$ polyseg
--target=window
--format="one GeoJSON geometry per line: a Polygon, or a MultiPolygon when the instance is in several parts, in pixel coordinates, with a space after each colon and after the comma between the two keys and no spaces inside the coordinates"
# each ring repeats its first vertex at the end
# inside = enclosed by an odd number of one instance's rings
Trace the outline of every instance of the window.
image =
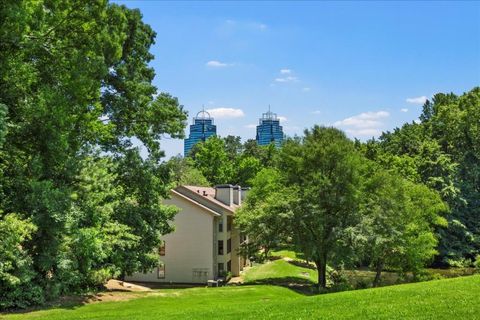
{"type": "Polygon", "coordinates": [[[228,239],[227,242],[227,253],[230,253],[231,251],[231,239],[228,239]]]}
{"type": "Polygon", "coordinates": [[[227,262],[227,272],[231,272],[231,260],[227,262]]]}
{"type": "Polygon", "coordinates": [[[223,232],[223,220],[220,220],[218,226],[218,232],[223,232]]]}
{"type": "Polygon", "coordinates": [[[193,268],[192,271],[192,276],[195,282],[196,281],[205,281],[205,283],[208,279],[209,272],[208,269],[202,268],[193,268]]]}
{"type": "Polygon", "coordinates": [[[231,231],[232,227],[232,216],[227,216],[227,231],[231,231]]]}
{"type": "Polygon", "coordinates": [[[162,242],[161,246],[160,246],[158,251],[160,256],[165,256],[165,241],[162,241],[162,242]]]}
{"type": "Polygon", "coordinates": [[[224,251],[223,240],[218,240],[218,255],[223,255],[224,253],[224,251]]]}
{"type": "Polygon", "coordinates": [[[160,279],[165,279],[165,265],[164,263],[160,263],[157,268],[157,278],[160,279]]]}
{"type": "Polygon", "coordinates": [[[218,263],[218,271],[219,273],[223,271],[224,271],[224,263],[218,263]]]}

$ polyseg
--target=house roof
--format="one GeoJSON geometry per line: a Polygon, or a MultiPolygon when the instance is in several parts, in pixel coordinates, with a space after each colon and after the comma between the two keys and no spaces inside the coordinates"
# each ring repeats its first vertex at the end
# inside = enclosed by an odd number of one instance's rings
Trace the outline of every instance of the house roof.
{"type": "Polygon", "coordinates": [[[173,190],[179,193],[200,205],[208,207],[218,213],[221,214],[223,210],[225,210],[233,214],[239,206],[235,204],[229,206],[220,201],[215,198],[215,189],[210,187],[190,186],[180,186],[173,190]]]}
{"type": "Polygon", "coordinates": [[[171,192],[176,195],[185,200],[202,208],[202,209],[215,216],[221,216],[221,214],[199,203],[199,202],[192,199],[179,192],[174,189],[172,189],[171,192]]]}

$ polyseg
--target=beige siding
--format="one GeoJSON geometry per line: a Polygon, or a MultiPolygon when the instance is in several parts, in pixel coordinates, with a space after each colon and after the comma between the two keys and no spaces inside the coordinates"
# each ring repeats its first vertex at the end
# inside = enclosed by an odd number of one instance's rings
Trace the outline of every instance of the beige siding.
{"type": "Polygon", "coordinates": [[[171,199],[165,202],[179,207],[180,211],[174,219],[175,231],[170,234],[164,236],[165,246],[165,256],[160,257],[165,265],[165,279],[158,279],[156,269],[149,273],[144,274],[138,273],[126,278],[126,281],[155,282],[194,283],[205,283],[207,280],[214,279],[214,267],[216,264],[214,250],[214,215],[178,195],[173,194],[171,199]]]}

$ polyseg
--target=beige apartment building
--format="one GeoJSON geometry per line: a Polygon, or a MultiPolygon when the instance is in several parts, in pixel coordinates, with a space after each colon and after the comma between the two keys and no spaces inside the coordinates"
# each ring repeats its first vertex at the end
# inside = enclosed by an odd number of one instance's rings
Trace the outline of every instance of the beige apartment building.
{"type": "Polygon", "coordinates": [[[148,273],[137,273],[126,277],[125,281],[172,283],[205,283],[209,280],[215,280],[230,271],[233,276],[237,276],[246,264],[245,260],[238,255],[237,249],[245,239],[235,227],[233,220],[235,211],[241,204],[246,194],[246,190],[238,186],[226,185],[219,185],[214,188],[191,186],[179,186],[171,191],[171,199],[165,200],[165,204],[176,205],[180,210],[175,217],[173,223],[175,230],[171,233],[163,237],[163,246],[159,248],[160,262],[157,268],[148,273]]]}

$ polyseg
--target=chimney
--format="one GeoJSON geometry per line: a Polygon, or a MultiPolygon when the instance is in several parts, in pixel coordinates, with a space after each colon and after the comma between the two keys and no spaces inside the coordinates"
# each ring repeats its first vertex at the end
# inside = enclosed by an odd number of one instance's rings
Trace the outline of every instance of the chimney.
{"type": "Polygon", "coordinates": [[[242,188],[239,186],[237,185],[233,187],[233,203],[237,205],[241,205],[242,199],[241,194],[242,196],[242,188]]]}
{"type": "Polygon", "coordinates": [[[228,206],[231,206],[233,203],[233,186],[229,184],[222,184],[224,185],[219,185],[215,186],[215,199],[223,203],[228,206]]]}
{"type": "Polygon", "coordinates": [[[241,190],[241,201],[245,201],[244,200],[246,197],[250,189],[249,187],[242,187],[241,190]]]}

